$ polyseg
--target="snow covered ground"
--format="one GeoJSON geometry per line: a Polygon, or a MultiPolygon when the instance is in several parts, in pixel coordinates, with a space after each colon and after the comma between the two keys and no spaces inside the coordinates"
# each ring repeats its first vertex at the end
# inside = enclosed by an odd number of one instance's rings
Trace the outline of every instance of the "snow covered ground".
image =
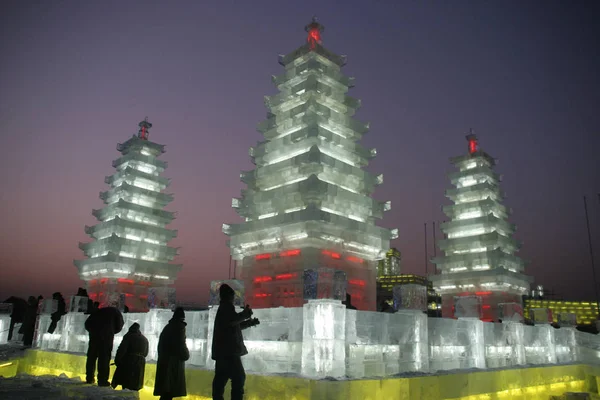
{"type": "Polygon", "coordinates": [[[14,343],[0,345],[0,364],[5,361],[23,357],[24,355],[25,349],[21,343],[14,343]]]}
{"type": "Polygon", "coordinates": [[[56,400],[70,398],[74,398],[82,400],[125,400],[138,399],[138,392],[123,390],[116,391],[111,388],[104,388],[92,385],[85,384],[79,378],[70,379],[63,374],[59,377],[53,376],[38,376],[20,375],[12,378],[4,378],[0,377],[0,399],[7,400],[31,400],[35,399],[52,400],[56,400]]]}
{"type": "MultiPolygon", "coordinates": [[[[20,375],[10,378],[4,378],[0,376],[0,399],[5,400],[37,400],[41,399],[46,400],[57,400],[61,399],[74,398],[82,400],[125,400],[138,399],[138,392],[123,390],[115,390],[86,384],[78,378],[69,379],[65,374],[59,377],[53,376],[41,376],[20,375]]],[[[0,366],[10,361],[24,356],[25,349],[20,343],[12,343],[10,344],[0,345],[0,366]]]]}

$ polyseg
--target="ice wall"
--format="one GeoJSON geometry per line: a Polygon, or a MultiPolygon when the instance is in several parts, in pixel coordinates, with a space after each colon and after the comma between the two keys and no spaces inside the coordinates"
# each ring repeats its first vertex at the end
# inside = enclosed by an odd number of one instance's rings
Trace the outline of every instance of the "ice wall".
{"type": "MultiPolygon", "coordinates": [[[[433,373],[441,370],[500,368],[529,364],[542,365],[571,362],[600,365],[600,337],[570,328],[553,329],[550,325],[527,326],[516,322],[490,323],[471,318],[455,319],[429,318],[422,312],[415,310],[402,310],[393,314],[348,310],[337,300],[311,300],[301,308],[276,308],[255,310],[253,315],[261,320],[260,325],[243,331],[249,354],[242,359],[249,374],[292,374],[315,378],[331,377],[356,379],[374,377],[382,377],[415,372],[433,373]]],[[[81,313],[69,313],[62,318],[54,334],[46,333],[50,320],[50,314],[42,314],[39,319],[35,346],[44,350],[86,353],[88,338],[83,324],[88,316],[81,313]]],[[[187,312],[187,341],[191,356],[188,365],[204,368],[214,368],[211,358],[212,327],[218,306],[207,311],[187,312]]],[[[148,361],[155,361],[159,334],[172,315],[172,311],[155,309],[147,313],[124,313],[125,327],[115,338],[113,355],[131,323],[137,322],[150,342],[148,361]]]]}

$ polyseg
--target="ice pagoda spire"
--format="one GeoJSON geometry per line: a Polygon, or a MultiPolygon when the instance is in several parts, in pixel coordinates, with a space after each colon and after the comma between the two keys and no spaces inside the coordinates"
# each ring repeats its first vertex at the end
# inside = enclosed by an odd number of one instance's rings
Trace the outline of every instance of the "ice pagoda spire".
{"type": "Polygon", "coordinates": [[[234,198],[232,205],[245,222],[232,225],[224,224],[223,231],[230,237],[229,246],[245,284],[247,302],[254,307],[301,306],[305,298],[303,285],[313,277],[303,278],[303,274],[325,266],[331,273],[319,273],[319,282],[346,275],[348,292],[352,295],[352,303],[360,309],[375,310],[375,286],[377,261],[385,257],[392,239],[397,238],[397,231],[376,226],[374,222],[390,209],[390,202],[373,201],[371,194],[383,181],[382,175],[375,176],[363,169],[377,153],[362,146],[359,141],[369,130],[368,124],[355,120],[353,116],[360,106],[360,101],[347,95],[348,89],[354,85],[354,79],[344,76],[341,70],[346,58],[326,49],[319,43],[323,26],[314,19],[307,27],[308,41],[290,54],[281,56],[279,62],[285,69],[284,73],[272,79],[280,93],[265,97],[268,118],[257,127],[265,138],[249,151],[256,169],[241,173],[241,180],[248,185],[240,198],[234,198]]]}
{"type": "Polygon", "coordinates": [[[139,123],[139,132],[124,143],[116,145],[122,156],[111,163],[117,171],[104,179],[110,186],[110,190],[99,193],[105,207],[91,212],[99,222],[95,226],[85,226],[85,232],[92,238],[91,242],[78,244],[88,258],[74,261],[82,280],[86,281],[90,297],[104,305],[124,305],[123,299],[131,311],[141,311],[153,306],[147,303],[166,301],[169,290],[168,285],[173,283],[181,266],[170,263],[177,254],[177,249],[166,244],[177,235],[177,231],[165,228],[175,217],[175,213],[162,209],[173,200],[173,196],[164,192],[171,181],[159,175],[167,168],[167,163],[157,158],[164,152],[164,146],[148,140],[148,131],[153,125],[146,119],[139,123]]]}
{"type": "Polygon", "coordinates": [[[450,220],[439,226],[446,238],[438,242],[438,247],[444,255],[433,260],[441,274],[431,277],[434,287],[442,296],[442,313],[444,317],[452,317],[454,313],[454,305],[455,297],[471,295],[480,297],[482,306],[482,318],[496,321],[499,317],[499,303],[521,303],[521,296],[528,293],[531,279],[524,275],[524,262],[515,254],[521,245],[514,237],[516,227],[507,221],[511,211],[501,203],[504,197],[499,187],[501,178],[494,170],[497,161],[479,147],[477,136],[471,130],[466,137],[468,144],[468,151],[466,155],[452,158],[451,163],[459,170],[448,175],[454,188],[446,191],[446,195],[454,204],[441,208],[450,220]]]}
{"type": "Polygon", "coordinates": [[[314,49],[317,44],[322,45],[321,33],[325,30],[324,26],[319,23],[315,14],[312,19],[311,23],[305,26],[305,30],[308,34],[307,39],[310,49],[314,49]]]}

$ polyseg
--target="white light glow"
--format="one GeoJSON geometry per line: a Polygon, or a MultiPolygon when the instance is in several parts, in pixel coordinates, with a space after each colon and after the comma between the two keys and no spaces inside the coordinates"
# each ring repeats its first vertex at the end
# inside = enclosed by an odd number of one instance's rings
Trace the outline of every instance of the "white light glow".
{"type": "Polygon", "coordinates": [[[456,218],[459,220],[463,220],[467,219],[478,218],[483,216],[483,212],[481,211],[470,211],[458,215],[456,218]]]}
{"type": "Polygon", "coordinates": [[[160,275],[154,275],[154,278],[159,279],[169,279],[169,277],[168,276],[160,275]]]}
{"type": "Polygon", "coordinates": [[[303,210],[306,209],[306,206],[301,206],[303,207],[297,207],[288,209],[283,212],[285,213],[290,213],[303,210]]]}
{"type": "Polygon", "coordinates": [[[485,228],[476,228],[474,229],[462,230],[457,232],[451,233],[448,234],[448,238],[452,239],[453,238],[459,238],[482,235],[486,233],[486,232],[485,228]]]}
{"type": "Polygon", "coordinates": [[[269,161],[264,165],[266,166],[278,163],[297,156],[306,153],[310,150],[310,147],[306,147],[308,148],[301,149],[281,156],[269,161]]]}
{"type": "Polygon", "coordinates": [[[456,287],[456,285],[447,285],[443,286],[440,286],[439,289],[442,290],[451,289],[455,289],[456,287]]]}
{"type": "Polygon", "coordinates": [[[455,268],[452,268],[451,267],[450,272],[458,272],[467,270],[467,268],[465,267],[459,267],[455,268]]]}
{"type": "Polygon", "coordinates": [[[308,237],[308,234],[304,232],[303,233],[295,234],[296,235],[291,235],[285,238],[290,241],[291,241],[303,239],[308,237]]]}
{"type": "Polygon", "coordinates": [[[276,185],[263,189],[263,191],[267,191],[271,190],[288,185],[306,180],[309,177],[302,177],[294,180],[289,181],[281,184],[276,185]]]}
{"type": "Polygon", "coordinates": [[[490,266],[488,265],[476,265],[472,267],[472,270],[489,270],[490,268],[490,266]]]}
{"type": "Polygon", "coordinates": [[[144,238],[143,241],[154,244],[160,244],[160,242],[156,240],[147,238],[144,238]]]}
{"type": "Polygon", "coordinates": [[[272,212],[267,214],[259,215],[258,217],[259,221],[261,219],[269,218],[278,215],[278,213],[276,212],[272,212]]]}
{"type": "Polygon", "coordinates": [[[141,237],[133,235],[127,234],[125,236],[126,239],[137,241],[141,241],[141,237]]]}

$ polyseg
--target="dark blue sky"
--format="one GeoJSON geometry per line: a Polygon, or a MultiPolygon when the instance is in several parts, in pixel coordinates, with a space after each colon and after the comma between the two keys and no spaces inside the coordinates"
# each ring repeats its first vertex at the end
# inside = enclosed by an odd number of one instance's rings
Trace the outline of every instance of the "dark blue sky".
{"type": "Polygon", "coordinates": [[[214,1],[5,1],[0,4],[0,133],[4,150],[0,162],[0,269],[0,297],[62,291],[71,295],[80,283],[71,260],[82,256],[76,242],[88,240],[82,228],[95,222],[90,210],[102,207],[97,193],[105,189],[104,176],[112,174],[111,161],[118,156],[114,145],[127,139],[146,115],[154,125],[149,138],[167,146],[166,160],[175,200],[169,208],[179,213],[172,227],[180,231],[174,245],[183,247],[178,261],[185,265],[176,286],[181,300],[206,301],[209,280],[226,278],[229,258],[220,224],[239,220],[229,205],[242,188],[238,172],[252,168],[247,150],[261,138],[254,127],[265,118],[263,96],[277,93],[269,77],[282,71],[277,55],[290,52],[305,42],[304,26],[315,13],[325,26],[324,45],[336,53],[349,55],[345,74],[356,77],[356,87],[349,93],[363,101],[356,118],[372,123],[363,144],[378,148],[378,157],[369,168],[385,176],[384,184],[374,195],[381,200],[392,200],[392,208],[381,225],[399,228],[400,238],[392,244],[403,251],[403,272],[424,273],[423,223],[444,220],[440,205],[446,204],[448,158],[466,152],[465,132],[472,127],[479,136],[481,147],[499,160],[498,171],[504,176],[503,188],[523,245],[521,256],[530,262],[528,273],[567,298],[593,297],[582,195],[588,194],[596,257],[600,265],[600,205],[596,193],[600,192],[600,86],[599,7],[596,1],[559,2],[551,1],[337,1],[214,1]]]}

